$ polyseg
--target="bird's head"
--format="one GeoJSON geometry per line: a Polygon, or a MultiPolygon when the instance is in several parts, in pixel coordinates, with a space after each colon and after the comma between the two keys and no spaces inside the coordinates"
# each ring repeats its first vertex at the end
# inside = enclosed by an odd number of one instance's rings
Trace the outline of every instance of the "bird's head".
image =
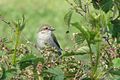
{"type": "Polygon", "coordinates": [[[42,25],[39,31],[54,31],[55,29],[49,25],[44,24],[46,25],[42,25]]]}

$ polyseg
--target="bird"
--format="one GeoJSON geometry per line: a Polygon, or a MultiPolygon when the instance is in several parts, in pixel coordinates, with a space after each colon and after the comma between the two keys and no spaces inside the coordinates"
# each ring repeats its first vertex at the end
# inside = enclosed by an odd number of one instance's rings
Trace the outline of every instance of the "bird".
{"type": "Polygon", "coordinates": [[[37,34],[37,46],[40,50],[44,48],[45,48],[46,44],[50,46],[51,47],[55,48],[57,50],[59,57],[62,53],[62,50],[58,42],[56,37],[53,32],[54,31],[56,30],[51,26],[47,24],[45,24],[41,26],[37,34]]]}

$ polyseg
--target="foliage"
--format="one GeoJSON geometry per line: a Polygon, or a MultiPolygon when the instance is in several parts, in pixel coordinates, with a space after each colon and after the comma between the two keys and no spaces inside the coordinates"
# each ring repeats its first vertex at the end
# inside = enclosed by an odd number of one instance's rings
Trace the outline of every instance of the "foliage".
{"type": "Polygon", "coordinates": [[[54,75],[53,80],[64,80],[64,75],[63,71],[59,68],[55,67],[57,68],[50,68],[44,72],[50,73],[54,75]]]}
{"type": "Polygon", "coordinates": [[[113,1],[111,0],[92,0],[94,8],[98,9],[102,9],[103,11],[107,13],[112,7],[113,5],[113,1]]]}
{"type": "MultiPolygon", "coordinates": [[[[119,26],[120,20],[119,22],[120,13],[119,15],[120,10],[118,4],[119,6],[119,1],[107,0],[94,0],[90,1],[88,0],[84,2],[81,0],[75,0],[71,1],[69,0],[65,0],[71,5],[71,9],[74,13],[71,14],[73,15],[76,13],[80,15],[79,17],[84,21],[84,24],[82,24],[82,21],[74,22],[76,20],[72,19],[75,16],[71,16],[65,15],[65,21],[68,21],[65,23],[69,23],[68,27],[71,26],[73,26],[77,28],[80,32],[74,34],[78,34],[77,36],[75,35],[74,39],[77,44],[78,49],[84,45],[80,45],[83,44],[89,47],[89,52],[86,53],[90,56],[88,58],[90,62],[89,64],[90,69],[89,72],[83,73],[86,74],[87,74],[83,80],[89,78],[90,80],[109,79],[113,79],[109,76],[107,76],[106,75],[110,74],[109,75],[115,74],[115,75],[119,75],[119,52],[120,47],[119,43],[120,33],[119,29],[120,25],[119,26]],[[103,64],[104,62],[104,66],[103,64]],[[117,67],[118,69],[116,69],[117,67]],[[69,17],[71,18],[68,18],[69,17]],[[66,20],[67,19],[69,20],[66,20]],[[105,67],[106,66],[108,67],[105,67]]],[[[115,77],[114,75],[112,76],[117,79],[117,77],[115,77]]],[[[78,78],[81,79],[81,78],[82,77],[78,78]]]]}
{"type": "Polygon", "coordinates": [[[22,32],[26,25],[26,19],[24,15],[23,15],[21,19],[16,20],[12,21],[8,21],[1,17],[0,19],[11,28],[11,30],[14,35],[12,40],[6,37],[5,38],[1,37],[0,38],[0,79],[3,80],[9,80],[7,79],[14,80],[102,80],[100,79],[105,80],[120,79],[119,74],[120,76],[120,57],[119,59],[120,53],[120,28],[119,30],[120,22],[120,6],[119,1],[115,0],[85,0],[87,1],[79,0],[66,0],[68,4],[70,4],[71,7],[64,17],[65,24],[68,28],[67,33],[68,35],[71,27],[75,27],[78,31],[79,32],[73,33],[73,44],[72,48],[69,48],[63,49],[63,54],[60,56],[56,55],[57,51],[49,46],[46,47],[43,51],[39,51],[35,46],[35,44],[31,42],[27,39],[24,40],[22,32]],[[81,18],[81,20],[76,21],[74,17],[81,18]]]}

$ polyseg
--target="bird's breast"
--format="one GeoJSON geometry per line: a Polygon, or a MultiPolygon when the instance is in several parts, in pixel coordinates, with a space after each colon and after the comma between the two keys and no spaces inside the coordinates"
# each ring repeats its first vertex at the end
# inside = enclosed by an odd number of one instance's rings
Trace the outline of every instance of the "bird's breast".
{"type": "Polygon", "coordinates": [[[43,33],[39,32],[41,33],[38,33],[38,36],[37,41],[38,47],[42,48],[46,46],[46,44],[49,44],[52,39],[51,38],[51,34],[43,33]]]}

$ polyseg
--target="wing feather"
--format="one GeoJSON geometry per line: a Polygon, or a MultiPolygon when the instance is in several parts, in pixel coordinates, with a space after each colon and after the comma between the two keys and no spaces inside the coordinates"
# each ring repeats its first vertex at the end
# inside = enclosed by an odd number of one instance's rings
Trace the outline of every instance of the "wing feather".
{"type": "Polygon", "coordinates": [[[51,35],[53,40],[57,46],[59,49],[60,47],[60,46],[54,34],[52,33],[51,35]]]}

